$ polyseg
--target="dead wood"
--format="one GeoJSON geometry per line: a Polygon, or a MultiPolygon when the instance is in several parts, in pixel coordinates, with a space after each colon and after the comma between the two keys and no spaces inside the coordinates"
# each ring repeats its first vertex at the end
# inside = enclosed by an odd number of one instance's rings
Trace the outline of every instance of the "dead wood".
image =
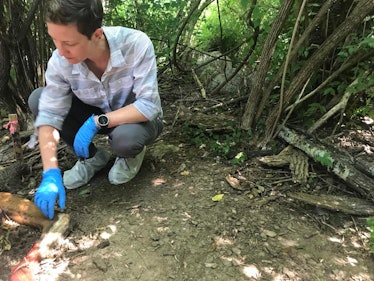
{"type": "Polygon", "coordinates": [[[70,215],[66,213],[59,213],[56,220],[52,224],[48,231],[42,235],[40,240],[39,247],[39,251],[42,258],[46,258],[52,256],[58,249],[63,243],[64,237],[65,239],[65,234],[69,228],[70,224],[70,215]]]}
{"type": "Polygon", "coordinates": [[[359,158],[355,159],[355,167],[362,172],[368,176],[374,178],[374,163],[370,162],[367,160],[363,158],[359,158]]]}
{"type": "Polygon", "coordinates": [[[328,170],[332,171],[336,175],[341,179],[351,188],[362,196],[371,200],[374,201],[374,179],[363,173],[354,166],[353,160],[342,153],[341,154],[328,148],[317,139],[308,138],[307,136],[285,127],[279,133],[279,137],[281,138],[290,144],[303,151],[310,157],[316,161],[318,161],[328,166],[328,170]]]}
{"type": "Polygon", "coordinates": [[[291,146],[287,146],[286,148],[276,155],[265,156],[258,159],[261,163],[269,166],[278,167],[287,166],[290,168],[292,176],[294,182],[305,183],[309,175],[308,166],[308,157],[302,151],[291,146]]]}
{"type": "Polygon", "coordinates": [[[288,197],[301,201],[308,204],[314,205],[318,207],[324,208],[329,210],[342,212],[351,215],[359,215],[370,216],[374,215],[374,205],[372,202],[354,197],[342,196],[331,195],[321,194],[315,195],[298,192],[292,193],[292,192],[287,194],[288,197]]]}
{"type": "Polygon", "coordinates": [[[194,69],[192,69],[192,74],[194,79],[198,85],[201,93],[202,98],[204,98],[205,100],[206,96],[206,91],[203,85],[197,75],[194,69]]]}

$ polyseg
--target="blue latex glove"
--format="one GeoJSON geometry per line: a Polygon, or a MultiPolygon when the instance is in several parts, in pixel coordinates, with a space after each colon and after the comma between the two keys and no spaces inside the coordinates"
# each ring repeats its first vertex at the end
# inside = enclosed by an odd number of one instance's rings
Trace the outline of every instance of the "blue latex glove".
{"type": "Polygon", "coordinates": [[[88,118],[80,128],[77,133],[74,140],[74,145],[73,143],[75,153],[77,157],[84,158],[89,158],[89,146],[91,143],[94,137],[97,133],[99,131],[99,127],[96,124],[94,119],[94,115],[92,115],[92,116],[88,118]]]}
{"type": "Polygon", "coordinates": [[[34,201],[36,205],[42,212],[46,216],[50,219],[53,219],[54,215],[54,208],[57,198],[59,199],[59,205],[61,209],[65,209],[66,194],[64,186],[60,169],[56,168],[52,168],[43,172],[42,181],[35,194],[34,201]]]}

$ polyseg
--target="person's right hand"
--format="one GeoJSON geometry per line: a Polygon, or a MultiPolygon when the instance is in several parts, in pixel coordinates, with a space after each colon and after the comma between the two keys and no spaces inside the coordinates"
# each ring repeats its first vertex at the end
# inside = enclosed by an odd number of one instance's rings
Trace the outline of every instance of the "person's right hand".
{"type": "Polygon", "coordinates": [[[34,202],[38,208],[42,211],[42,213],[50,219],[53,219],[54,215],[54,208],[57,198],[59,201],[59,205],[61,209],[65,209],[66,194],[64,186],[60,169],[56,168],[52,168],[43,172],[43,176],[42,181],[36,192],[34,199],[34,202]]]}

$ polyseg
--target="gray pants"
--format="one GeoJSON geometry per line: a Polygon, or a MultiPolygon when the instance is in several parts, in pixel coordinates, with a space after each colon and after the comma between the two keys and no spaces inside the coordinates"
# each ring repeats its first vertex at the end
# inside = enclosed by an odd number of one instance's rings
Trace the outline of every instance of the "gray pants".
{"type": "MultiPolygon", "coordinates": [[[[110,129],[100,129],[98,134],[107,134],[109,137],[109,143],[114,153],[119,157],[130,158],[135,156],[142,151],[144,146],[152,143],[160,134],[163,128],[162,119],[157,117],[155,120],[139,123],[124,124],[110,129]]],[[[72,147],[73,147],[74,139],[77,132],[83,123],[93,114],[98,115],[104,113],[98,108],[85,104],[74,95],[73,96],[71,107],[69,112],[64,122],[60,133],[62,140],[72,147]]],[[[28,99],[28,103],[32,113],[37,117],[38,111],[39,99],[42,92],[43,88],[38,88],[32,92],[28,99]]],[[[92,142],[89,148],[89,157],[93,157],[97,150],[92,142]]],[[[125,105],[130,103],[133,101],[126,101],[125,105]]]]}

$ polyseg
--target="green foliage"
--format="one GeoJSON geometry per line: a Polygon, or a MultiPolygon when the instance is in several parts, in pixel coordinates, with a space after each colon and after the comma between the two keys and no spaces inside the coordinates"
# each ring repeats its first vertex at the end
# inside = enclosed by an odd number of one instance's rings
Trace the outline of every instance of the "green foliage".
{"type": "Polygon", "coordinates": [[[319,103],[311,103],[307,105],[309,106],[308,107],[305,113],[305,115],[306,117],[311,116],[317,114],[325,113],[326,112],[326,108],[322,105],[319,103]]]}
{"type": "Polygon", "coordinates": [[[367,222],[367,225],[370,231],[370,236],[369,240],[370,252],[372,254],[374,254],[374,218],[368,218],[366,222],[367,222]]]}
{"type": "Polygon", "coordinates": [[[232,158],[231,161],[232,164],[238,164],[242,163],[248,159],[245,153],[241,151],[237,152],[236,155],[232,155],[235,149],[244,145],[242,143],[246,143],[251,136],[251,132],[238,128],[234,128],[231,132],[226,134],[222,134],[216,131],[209,130],[201,126],[193,126],[187,122],[184,126],[183,131],[184,137],[190,141],[190,143],[199,148],[204,147],[206,148],[215,155],[223,158],[228,159],[232,158]]]}
{"type": "MultiPolygon", "coordinates": [[[[254,31],[252,27],[258,27],[266,32],[271,25],[271,21],[276,13],[277,1],[266,0],[258,1],[258,4],[254,8],[251,19],[254,26],[248,26],[248,11],[252,2],[253,1],[243,0],[239,1],[235,0],[220,0],[219,11],[216,3],[212,3],[206,11],[199,23],[199,29],[195,33],[195,40],[200,49],[207,51],[212,51],[217,50],[223,53],[225,53],[240,45],[246,38],[250,38],[254,31]]],[[[247,46],[252,46],[254,42],[250,41],[247,46]]],[[[234,57],[231,58],[235,61],[234,57]]]]}
{"type": "Polygon", "coordinates": [[[315,117],[319,117],[326,112],[326,110],[325,106],[320,103],[311,103],[306,105],[306,110],[301,110],[299,118],[302,120],[303,124],[307,127],[311,127],[313,125],[315,117]]]}
{"type": "Polygon", "coordinates": [[[232,164],[240,164],[246,161],[247,159],[247,155],[242,151],[240,151],[231,161],[232,164]]]}
{"type": "Polygon", "coordinates": [[[350,120],[354,121],[359,119],[359,117],[368,116],[374,119],[374,109],[373,105],[374,95],[374,76],[372,75],[372,71],[367,68],[373,65],[363,64],[358,68],[356,68],[357,72],[355,81],[347,87],[346,91],[352,93],[353,97],[351,98],[352,102],[348,107],[347,114],[350,120]]]}
{"type": "Polygon", "coordinates": [[[315,156],[314,159],[319,162],[323,165],[329,167],[327,168],[332,168],[334,160],[333,159],[331,156],[330,152],[324,151],[322,152],[320,152],[319,155],[315,156]]]}
{"type": "Polygon", "coordinates": [[[243,22],[243,10],[239,12],[243,2],[237,3],[236,1],[224,0],[220,2],[220,16],[218,13],[218,6],[215,4],[210,6],[205,13],[202,23],[201,28],[196,35],[196,39],[200,44],[200,48],[207,51],[218,50],[224,53],[236,46],[242,41],[246,30],[245,25],[243,22]],[[221,30],[222,32],[222,38],[221,35],[221,30]]]}
{"type": "Polygon", "coordinates": [[[164,61],[169,57],[171,45],[176,35],[176,32],[181,21],[181,17],[186,15],[189,3],[188,1],[169,0],[157,1],[131,1],[111,0],[106,8],[105,23],[107,25],[119,25],[138,29],[144,31],[152,39],[157,57],[159,61],[164,61]]]}
{"type": "MultiPolygon", "coordinates": [[[[345,75],[341,75],[338,80],[331,82],[325,90],[325,93],[332,92],[330,89],[332,88],[336,89],[335,94],[350,93],[352,96],[346,112],[349,120],[358,120],[358,117],[368,115],[373,117],[372,101],[374,97],[374,78],[373,73],[374,61],[373,57],[358,64],[356,66],[350,69],[345,75]]],[[[336,60],[337,62],[342,63],[350,57],[370,50],[374,48],[374,37],[371,33],[367,35],[358,33],[354,33],[346,40],[346,44],[342,46],[337,55],[336,60]]]]}

